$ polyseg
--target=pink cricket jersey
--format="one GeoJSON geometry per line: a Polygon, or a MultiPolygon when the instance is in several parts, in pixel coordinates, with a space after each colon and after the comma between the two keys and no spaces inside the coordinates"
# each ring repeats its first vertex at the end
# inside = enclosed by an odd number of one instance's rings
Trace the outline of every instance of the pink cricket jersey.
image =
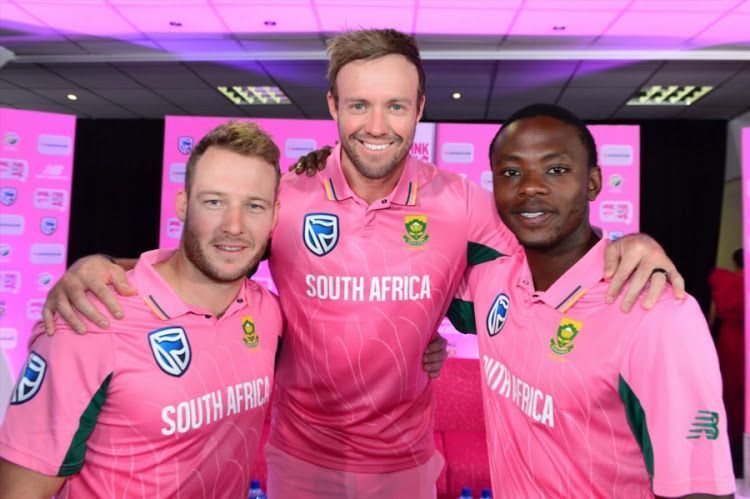
{"type": "Polygon", "coordinates": [[[602,281],[606,240],[602,240],[545,292],[536,292],[526,260],[521,254],[472,268],[448,314],[464,331],[477,333],[483,377],[483,397],[494,494],[499,497],[608,497],[679,496],[694,493],[727,494],[735,489],[728,442],[717,357],[703,314],[692,296],[680,303],[668,291],[650,313],[637,306],[628,314],[621,312],[619,302],[608,306],[603,299],[609,283],[602,281]]]}
{"type": "Polygon", "coordinates": [[[58,497],[183,497],[187,498],[246,497],[264,418],[272,388],[275,351],[283,325],[277,297],[258,284],[248,279],[234,302],[220,318],[182,302],[152,266],[170,255],[173,250],[145,252],[128,278],[139,291],[138,296],[119,298],[126,318],[112,321],[112,330],[101,330],[89,322],[90,333],[82,336],[72,332],[62,320],[56,320],[56,334],[48,338],[38,326],[27,364],[17,385],[0,434],[0,455],[11,462],[46,475],[69,477],[58,497]]]}
{"type": "Polygon", "coordinates": [[[287,328],[280,352],[270,442],[290,455],[322,466],[345,471],[380,473],[408,469],[426,463],[434,453],[433,428],[433,395],[422,365],[422,354],[448,307],[466,266],[510,253],[517,243],[496,214],[491,196],[472,182],[409,157],[403,175],[390,195],[369,205],[352,193],[341,170],[339,145],[328,160],[326,170],[311,178],[289,174],[282,179],[280,191],[281,208],[279,222],[272,238],[270,270],[278,288],[287,328]]]}

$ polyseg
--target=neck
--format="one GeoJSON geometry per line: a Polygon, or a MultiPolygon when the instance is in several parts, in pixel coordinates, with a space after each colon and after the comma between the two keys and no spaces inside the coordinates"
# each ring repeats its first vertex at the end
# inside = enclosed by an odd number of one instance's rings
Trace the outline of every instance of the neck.
{"type": "Polygon", "coordinates": [[[208,311],[217,317],[223,314],[238,294],[243,284],[243,279],[226,283],[214,281],[198,270],[189,260],[180,247],[170,258],[155,265],[155,269],[180,298],[185,303],[208,311]]]}
{"type": "Polygon", "coordinates": [[[535,289],[539,291],[545,291],[584,256],[599,240],[599,236],[592,231],[591,226],[587,225],[580,232],[571,236],[550,248],[525,248],[527,259],[534,283],[535,289]]]}
{"type": "Polygon", "coordinates": [[[377,179],[370,179],[361,174],[342,148],[341,151],[341,160],[342,170],[346,180],[351,190],[360,198],[369,204],[386,197],[395,189],[405,168],[408,157],[401,161],[399,165],[389,174],[385,177],[377,179]]]}

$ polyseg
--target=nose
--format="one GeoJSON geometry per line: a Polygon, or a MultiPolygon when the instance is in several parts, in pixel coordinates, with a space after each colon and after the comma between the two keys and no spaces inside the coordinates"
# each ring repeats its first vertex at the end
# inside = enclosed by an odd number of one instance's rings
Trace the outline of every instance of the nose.
{"type": "Polygon", "coordinates": [[[222,226],[222,230],[226,233],[234,235],[239,235],[244,232],[243,215],[243,211],[241,206],[234,206],[228,208],[225,212],[222,226]]]}
{"type": "Polygon", "coordinates": [[[388,130],[386,116],[382,109],[374,107],[369,116],[367,121],[365,130],[368,135],[375,137],[381,136],[387,134],[388,130]]]}
{"type": "Polygon", "coordinates": [[[523,175],[521,179],[520,194],[524,196],[533,196],[548,193],[548,188],[542,175],[531,172],[523,175]]]}

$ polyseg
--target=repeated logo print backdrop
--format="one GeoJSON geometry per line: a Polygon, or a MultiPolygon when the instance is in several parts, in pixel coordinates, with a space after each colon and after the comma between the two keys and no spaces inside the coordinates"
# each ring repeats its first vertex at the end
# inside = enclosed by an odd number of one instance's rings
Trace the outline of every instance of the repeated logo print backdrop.
{"type": "Polygon", "coordinates": [[[8,358],[13,376],[18,373],[27,356],[27,343],[34,323],[40,318],[42,304],[48,290],[65,269],[67,245],[75,128],[75,116],[17,110],[0,108],[0,344],[8,358]]]}
{"type": "MultiPolygon", "coordinates": [[[[590,126],[598,146],[599,162],[603,171],[603,188],[598,200],[591,207],[592,222],[614,238],[639,229],[639,126],[590,126]]],[[[492,191],[492,178],[489,170],[488,147],[499,125],[471,124],[443,124],[419,123],[411,153],[420,159],[433,162],[442,168],[461,174],[492,191]]],[[[214,127],[228,120],[227,118],[166,117],[160,243],[161,247],[173,247],[178,244],[182,226],[175,216],[174,195],[183,186],[185,165],[191,150],[204,134],[214,127]]],[[[283,171],[300,156],[322,146],[335,144],[338,137],[335,123],[331,121],[258,119],[254,121],[273,136],[282,151],[281,166],[283,171]]],[[[477,358],[476,338],[456,333],[446,319],[440,326],[440,331],[448,338],[450,355],[468,358],[477,358]]],[[[267,266],[263,263],[254,277],[275,291],[267,266]]]]}

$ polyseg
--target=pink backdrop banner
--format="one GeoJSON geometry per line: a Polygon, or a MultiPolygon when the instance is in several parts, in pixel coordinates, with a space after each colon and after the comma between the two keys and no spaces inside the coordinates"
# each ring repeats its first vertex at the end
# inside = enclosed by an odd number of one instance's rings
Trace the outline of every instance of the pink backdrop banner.
{"type": "MultiPolygon", "coordinates": [[[[749,251],[750,247],[750,128],[744,128],[742,131],[742,158],[743,212],[744,267],[746,270],[750,261],[749,251]]],[[[750,277],[745,269],[745,294],[744,298],[745,302],[745,376],[746,382],[745,387],[746,391],[745,402],[745,433],[750,435],[750,320],[747,319],[750,317],[750,277]]],[[[745,460],[748,461],[748,455],[746,454],[745,460]]]]}
{"type": "Polygon", "coordinates": [[[0,236],[0,343],[8,359],[13,377],[17,375],[27,356],[27,342],[34,323],[40,318],[41,308],[47,291],[65,270],[69,221],[75,128],[75,116],[0,108],[0,236]]]}
{"type": "MultiPolygon", "coordinates": [[[[590,128],[596,140],[603,172],[604,186],[599,198],[592,206],[592,221],[614,237],[638,230],[640,153],[638,126],[612,126],[594,125],[590,128]]],[[[443,124],[419,123],[411,153],[420,159],[433,162],[440,167],[465,176],[492,191],[492,178],[489,170],[488,147],[499,126],[495,124],[443,124]]],[[[183,225],[175,217],[174,199],[177,192],[183,186],[185,165],[192,147],[212,128],[228,120],[228,118],[166,117],[160,243],[163,248],[177,246],[183,225]]],[[[337,143],[338,135],[335,122],[324,120],[294,120],[251,119],[272,135],[282,151],[281,165],[283,171],[300,156],[324,145],[337,143]]],[[[449,353],[454,357],[477,358],[476,339],[456,332],[445,319],[439,328],[449,341],[449,353]]],[[[265,263],[262,263],[254,278],[262,282],[270,289],[276,291],[265,263]]]]}

